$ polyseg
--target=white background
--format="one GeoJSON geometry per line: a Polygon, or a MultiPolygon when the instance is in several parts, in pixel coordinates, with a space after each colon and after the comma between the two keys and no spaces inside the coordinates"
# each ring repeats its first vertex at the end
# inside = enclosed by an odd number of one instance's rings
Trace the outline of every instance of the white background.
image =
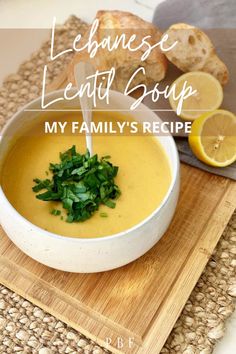
{"type": "MultiPolygon", "coordinates": [[[[106,9],[115,9],[132,12],[151,22],[155,6],[163,0],[0,0],[0,28],[51,28],[53,15],[57,17],[57,22],[62,23],[67,19],[69,15],[73,14],[90,23],[95,15],[97,10],[106,9]]],[[[49,36],[49,31],[44,31],[37,41],[33,38],[21,38],[22,42],[16,41],[10,49],[11,53],[11,61],[8,60],[9,54],[9,43],[4,42],[0,35],[1,52],[0,75],[0,83],[5,76],[10,73],[16,71],[20,63],[25,59],[27,59],[32,52],[39,47],[40,43],[49,36]]],[[[236,312],[233,317],[227,324],[227,330],[224,337],[215,349],[214,354],[236,354],[236,312]]]]}

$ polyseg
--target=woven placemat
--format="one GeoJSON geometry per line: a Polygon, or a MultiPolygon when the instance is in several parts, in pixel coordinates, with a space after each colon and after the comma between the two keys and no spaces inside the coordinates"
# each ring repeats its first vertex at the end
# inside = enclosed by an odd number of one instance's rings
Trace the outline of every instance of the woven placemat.
{"type": "MultiPolygon", "coordinates": [[[[216,249],[184,308],[161,353],[180,354],[205,354],[212,353],[214,345],[224,334],[225,322],[234,310],[233,298],[236,297],[236,214],[235,212],[219,242],[216,249]]],[[[99,354],[108,352],[93,342],[63,323],[5,287],[0,285],[0,353],[30,353],[34,354],[71,353],[99,354]]],[[[21,65],[17,73],[8,76],[0,89],[0,130],[11,115],[23,105],[40,95],[43,65],[47,63],[48,59],[50,43],[46,42],[30,59],[21,65]]],[[[82,33],[87,30],[87,25],[75,17],[70,17],[68,21],[56,31],[55,44],[55,49],[59,51],[70,45],[78,32],[82,33]]],[[[66,55],[48,66],[48,82],[52,81],[63,69],[70,59],[70,55],[66,55]]]]}

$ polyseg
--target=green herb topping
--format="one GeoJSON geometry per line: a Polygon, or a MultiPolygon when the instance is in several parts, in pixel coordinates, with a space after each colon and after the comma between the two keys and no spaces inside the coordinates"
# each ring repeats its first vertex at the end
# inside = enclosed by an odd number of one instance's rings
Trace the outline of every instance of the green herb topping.
{"type": "Polygon", "coordinates": [[[61,215],[61,211],[56,209],[53,209],[51,212],[51,214],[56,216],[61,215]]]}
{"type": "MultiPolygon", "coordinates": [[[[103,157],[99,160],[97,154],[91,157],[88,151],[83,155],[76,152],[76,147],[74,146],[65,152],[60,154],[60,163],[56,164],[51,163],[49,168],[52,174],[52,179],[34,179],[35,185],[32,189],[36,193],[45,190],[44,192],[36,195],[37,198],[43,201],[57,201],[62,202],[62,206],[67,212],[67,222],[80,222],[89,219],[99,207],[99,205],[104,204],[111,208],[115,208],[115,204],[114,200],[119,197],[121,193],[119,188],[114,181],[118,171],[118,167],[113,165],[108,160],[110,156],[103,157]]],[[[54,215],[60,215],[62,211],[54,209],[50,212],[54,215]]],[[[102,213],[104,218],[106,213],[102,213]]]]}

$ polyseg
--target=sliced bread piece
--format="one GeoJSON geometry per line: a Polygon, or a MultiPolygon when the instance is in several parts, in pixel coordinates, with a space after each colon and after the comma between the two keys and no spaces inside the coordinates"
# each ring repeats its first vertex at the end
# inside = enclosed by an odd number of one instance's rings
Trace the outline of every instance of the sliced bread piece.
{"type": "Polygon", "coordinates": [[[215,51],[215,49],[209,37],[201,30],[193,26],[187,24],[179,23],[171,26],[163,35],[168,34],[168,39],[166,43],[166,47],[170,47],[173,43],[177,41],[177,44],[169,51],[164,52],[168,60],[184,72],[195,71],[203,71],[211,74],[218,79],[221,84],[224,85],[228,82],[229,74],[226,65],[220,60],[215,51]]]}

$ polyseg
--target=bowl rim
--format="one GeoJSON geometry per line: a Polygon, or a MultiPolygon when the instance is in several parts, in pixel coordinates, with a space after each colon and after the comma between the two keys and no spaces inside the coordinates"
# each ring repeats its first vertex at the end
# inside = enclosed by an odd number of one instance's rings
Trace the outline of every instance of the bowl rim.
{"type": "MultiPolygon", "coordinates": [[[[89,243],[99,242],[104,241],[108,241],[126,236],[146,224],[156,215],[160,212],[169,199],[173,191],[175,186],[178,179],[180,166],[179,157],[176,145],[173,138],[168,129],[168,133],[165,137],[169,139],[174,153],[174,173],[172,173],[170,185],[166,194],[159,206],[150,214],[144,219],[138,223],[131,227],[121,232],[109,235],[96,237],[74,237],[63,235],[58,234],[45,230],[39,226],[34,224],[19,213],[10,202],[2,189],[0,184],[0,199],[3,198],[3,202],[5,202],[15,217],[26,224],[30,228],[42,233],[45,236],[61,241],[89,243]]],[[[26,104],[17,111],[13,115],[8,121],[5,125],[1,132],[0,137],[0,146],[3,137],[5,133],[9,128],[13,122],[17,119],[18,115],[22,114],[25,110],[30,108],[34,104],[41,100],[42,96],[40,96],[26,104]]],[[[110,94],[125,97],[131,101],[135,99],[134,98],[123,94],[117,91],[113,90],[109,90],[110,94]]],[[[45,98],[49,98],[49,97],[64,91],[64,89],[60,89],[51,92],[45,95],[45,98]]],[[[151,109],[142,103],[138,106],[154,114],[151,109]]],[[[157,116],[160,121],[162,121],[160,117],[157,116]]]]}

